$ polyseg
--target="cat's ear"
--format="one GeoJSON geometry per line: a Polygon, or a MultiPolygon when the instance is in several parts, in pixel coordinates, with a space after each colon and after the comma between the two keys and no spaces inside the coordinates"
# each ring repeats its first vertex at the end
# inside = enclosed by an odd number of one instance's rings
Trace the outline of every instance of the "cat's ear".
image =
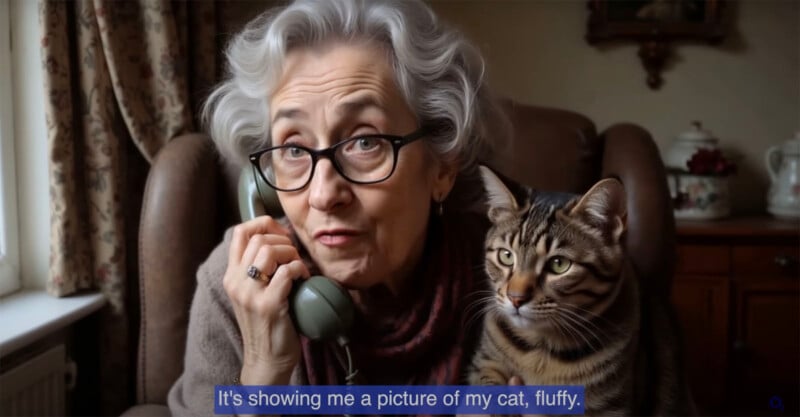
{"type": "Polygon", "coordinates": [[[621,182],[614,178],[606,178],[595,184],[578,202],[570,211],[570,216],[578,216],[584,221],[608,234],[617,242],[625,230],[626,226],[627,212],[625,191],[621,182]]]}
{"type": "Polygon", "coordinates": [[[479,168],[487,194],[488,215],[491,220],[496,222],[504,217],[512,215],[518,211],[518,205],[513,194],[497,175],[491,170],[484,166],[480,166],[479,168]]]}

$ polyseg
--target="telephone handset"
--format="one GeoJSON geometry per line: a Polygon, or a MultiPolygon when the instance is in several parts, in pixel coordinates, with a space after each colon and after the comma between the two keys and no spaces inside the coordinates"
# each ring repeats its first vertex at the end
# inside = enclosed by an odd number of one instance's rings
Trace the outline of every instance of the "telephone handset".
{"type": "MultiPolygon", "coordinates": [[[[353,321],[354,307],[351,299],[346,290],[333,280],[318,275],[302,281],[296,281],[289,298],[291,316],[298,331],[312,340],[327,340],[336,339],[340,345],[346,346],[347,340],[346,335],[353,321]]],[[[269,214],[275,217],[283,216],[283,212],[277,197],[277,193],[255,171],[255,167],[244,167],[240,175],[238,185],[238,194],[240,214],[243,221],[262,215],[269,214]]]]}

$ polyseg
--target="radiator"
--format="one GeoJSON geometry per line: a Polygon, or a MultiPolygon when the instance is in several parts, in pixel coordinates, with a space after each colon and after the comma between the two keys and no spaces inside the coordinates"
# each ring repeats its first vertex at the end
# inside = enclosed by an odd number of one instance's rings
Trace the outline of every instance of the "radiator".
{"type": "Polygon", "coordinates": [[[65,381],[69,368],[74,368],[67,365],[64,345],[59,345],[7,371],[0,375],[0,416],[66,416],[65,400],[67,385],[65,381]]]}

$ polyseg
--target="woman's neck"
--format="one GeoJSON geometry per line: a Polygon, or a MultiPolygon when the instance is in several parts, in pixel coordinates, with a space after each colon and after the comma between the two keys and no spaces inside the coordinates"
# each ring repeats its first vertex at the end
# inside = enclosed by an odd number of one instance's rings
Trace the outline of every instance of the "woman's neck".
{"type": "Polygon", "coordinates": [[[365,317],[387,317],[394,318],[401,312],[407,310],[414,300],[418,299],[425,288],[424,278],[427,264],[433,260],[429,254],[431,245],[436,243],[430,241],[430,232],[437,233],[430,227],[435,225],[429,224],[426,228],[426,232],[421,238],[419,244],[413,245],[414,252],[410,254],[407,261],[402,268],[378,284],[363,290],[351,290],[351,295],[356,305],[365,317]]]}
{"type": "Polygon", "coordinates": [[[404,277],[393,281],[394,285],[382,283],[363,290],[350,290],[351,295],[358,309],[368,320],[395,317],[400,313],[408,309],[409,304],[419,296],[422,290],[422,274],[419,267],[412,268],[404,274],[404,277]]]}

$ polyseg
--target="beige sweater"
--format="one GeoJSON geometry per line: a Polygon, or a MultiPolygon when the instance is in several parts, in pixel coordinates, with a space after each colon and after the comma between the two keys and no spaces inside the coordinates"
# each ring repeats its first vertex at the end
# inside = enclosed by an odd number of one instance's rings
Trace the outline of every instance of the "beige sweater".
{"type": "MultiPolygon", "coordinates": [[[[214,415],[214,385],[233,385],[239,376],[243,357],[241,336],[230,301],[224,290],[222,282],[226,268],[232,229],[225,232],[224,241],[216,247],[206,261],[200,266],[197,276],[197,286],[191,309],[183,373],[170,390],[168,398],[168,406],[174,416],[191,416],[214,415]]],[[[302,384],[305,380],[300,364],[292,376],[292,384],[302,384]]]]}
{"type": "MultiPolygon", "coordinates": [[[[170,390],[168,397],[168,406],[174,416],[197,416],[214,414],[214,385],[233,385],[238,379],[243,361],[242,342],[241,336],[230,301],[223,287],[222,282],[227,266],[228,255],[232,233],[232,229],[228,229],[225,234],[223,242],[215,248],[209,257],[200,267],[197,274],[197,286],[191,309],[183,373],[170,390]]],[[[461,229],[469,230],[469,234],[465,235],[475,257],[474,261],[482,262],[483,242],[487,226],[486,219],[482,214],[476,217],[466,217],[459,222],[461,229]]],[[[308,383],[302,358],[292,375],[290,385],[304,385],[308,383]]],[[[468,358],[477,335],[471,334],[468,342],[464,346],[468,358]]],[[[472,269],[478,268],[477,263],[472,269]]]]}

